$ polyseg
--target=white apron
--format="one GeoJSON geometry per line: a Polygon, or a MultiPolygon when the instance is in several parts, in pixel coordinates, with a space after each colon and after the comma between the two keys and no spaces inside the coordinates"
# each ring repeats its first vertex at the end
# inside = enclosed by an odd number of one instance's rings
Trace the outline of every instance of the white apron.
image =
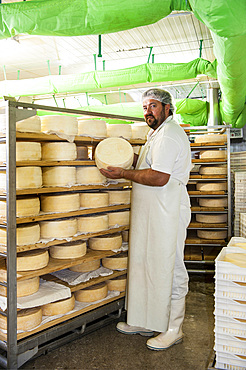
{"type": "MultiPolygon", "coordinates": [[[[127,296],[126,304],[127,314],[127,324],[142,327],[159,332],[165,332],[168,328],[172,290],[173,274],[175,261],[180,212],[181,202],[181,197],[185,199],[186,188],[181,182],[170,177],[168,183],[162,187],[156,187],[143,185],[133,182],[131,210],[131,219],[127,296]]],[[[149,144],[148,143],[142,148],[136,169],[145,169],[151,167],[146,163],[145,158],[149,149],[149,144]]]]}

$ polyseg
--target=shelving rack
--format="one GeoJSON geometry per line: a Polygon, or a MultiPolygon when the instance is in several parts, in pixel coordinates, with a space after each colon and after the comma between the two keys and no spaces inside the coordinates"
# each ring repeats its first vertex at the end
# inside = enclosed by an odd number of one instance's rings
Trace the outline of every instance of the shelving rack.
{"type": "MultiPolygon", "coordinates": [[[[65,141],[55,135],[16,132],[16,122],[34,115],[40,110],[71,114],[79,116],[84,115],[88,116],[121,119],[132,121],[144,121],[139,118],[83,111],[21,103],[6,99],[0,107],[0,120],[5,114],[6,120],[6,134],[0,134],[0,142],[6,142],[7,152],[6,163],[0,163],[0,171],[6,171],[6,191],[0,191],[0,199],[6,199],[7,205],[6,219],[0,219],[0,228],[7,228],[7,246],[0,246],[0,285],[7,287],[7,312],[0,311],[1,315],[7,316],[7,334],[0,333],[0,366],[5,368],[16,369],[38,353],[67,342],[76,338],[84,332],[86,327],[89,327],[88,332],[104,325],[114,317],[115,313],[120,314],[124,304],[124,292],[116,297],[88,307],[73,314],[69,314],[44,325],[39,329],[17,334],[17,287],[16,256],[17,252],[40,248],[46,248],[52,245],[65,243],[68,241],[54,240],[44,245],[40,243],[26,246],[16,246],[16,224],[25,224],[31,222],[96,213],[102,213],[130,209],[129,205],[110,206],[101,208],[75,211],[62,214],[44,214],[33,217],[16,218],[16,196],[23,195],[76,191],[121,188],[130,185],[126,183],[111,184],[106,187],[102,185],[85,185],[68,187],[45,188],[16,190],[16,167],[33,165],[40,166],[70,165],[79,166],[94,165],[94,160],[76,161],[54,161],[16,162],[16,140],[37,141],[65,141]]],[[[18,272],[18,279],[23,279],[35,276],[45,276],[49,279],[58,280],[46,275],[51,272],[63,269],[79,263],[80,259],[75,261],[67,260],[55,260],[50,258],[48,266],[38,271],[18,272]]],[[[128,227],[119,227],[97,233],[85,234],[73,237],[72,240],[85,240],[90,237],[109,234],[128,229],[128,227]]],[[[110,251],[94,251],[90,250],[81,260],[89,261],[115,254],[110,251]]],[[[74,142],[95,147],[100,140],[84,137],[76,136],[74,142]]],[[[77,290],[107,279],[107,277],[100,277],[88,282],[80,284],[70,290],[77,290]]],[[[140,145],[144,142],[140,140],[131,140],[131,144],[140,145]]],[[[120,276],[126,272],[113,272],[110,277],[120,276]]]]}

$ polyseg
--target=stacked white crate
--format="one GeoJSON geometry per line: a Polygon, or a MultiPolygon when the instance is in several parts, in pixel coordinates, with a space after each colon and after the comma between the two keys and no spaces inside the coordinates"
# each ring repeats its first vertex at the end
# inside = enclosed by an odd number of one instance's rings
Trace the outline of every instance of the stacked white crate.
{"type": "Polygon", "coordinates": [[[246,238],[238,237],[233,237],[227,247],[223,248],[215,261],[215,309],[214,313],[215,317],[215,344],[214,348],[216,352],[216,368],[220,369],[241,370],[246,369],[246,267],[240,267],[230,262],[225,261],[226,256],[231,253],[242,254],[246,257],[246,249],[237,246],[236,243],[245,243],[246,248],[246,238]]]}
{"type": "Polygon", "coordinates": [[[246,213],[240,213],[240,236],[246,238],[246,213]]]}
{"type": "Polygon", "coordinates": [[[240,213],[245,213],[246,211],[246,172],[235,172],[235,178],[234,205],[234,236],[240,236],[240,213]]]}

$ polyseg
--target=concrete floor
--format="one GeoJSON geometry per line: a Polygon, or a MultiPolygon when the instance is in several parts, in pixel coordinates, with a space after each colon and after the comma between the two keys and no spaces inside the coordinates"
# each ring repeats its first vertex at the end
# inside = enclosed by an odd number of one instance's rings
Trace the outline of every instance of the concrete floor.
{"type": "Polygon", "coordinates": [[[153,369],[172,370],[203,370],[207,369],[213,347],[213,298],[214,286],[212,277],[192,275],[190,278],[190,289],[187,297],[186,306],[186,314],[183,329],[185,336],[183,342],[165,351],[158,352],[147,349],[146,344],[146,338],[139,335],[126,335],[118,333],[115,328],[115,322],[109,325],[61,347],[24,364],[21,369],[79,369],[88,370],[92,369],[129,370],[144,369],[149,370],[153,369]]]}

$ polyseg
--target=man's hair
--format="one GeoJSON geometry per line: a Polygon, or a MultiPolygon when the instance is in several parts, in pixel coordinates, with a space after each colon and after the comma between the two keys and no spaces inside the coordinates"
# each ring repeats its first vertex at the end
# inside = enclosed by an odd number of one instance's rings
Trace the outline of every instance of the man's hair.
{"type": "Polygon", "coordinates": [[[172,100],[172,96],[168,91],[156,88],[151,88],[143,93],[142,97],[142,101],[146,99],[146,98],[160,101],[163,105],[170,104],[170,111],[172,115],[173,113],[175,108],[172,100]]]}

